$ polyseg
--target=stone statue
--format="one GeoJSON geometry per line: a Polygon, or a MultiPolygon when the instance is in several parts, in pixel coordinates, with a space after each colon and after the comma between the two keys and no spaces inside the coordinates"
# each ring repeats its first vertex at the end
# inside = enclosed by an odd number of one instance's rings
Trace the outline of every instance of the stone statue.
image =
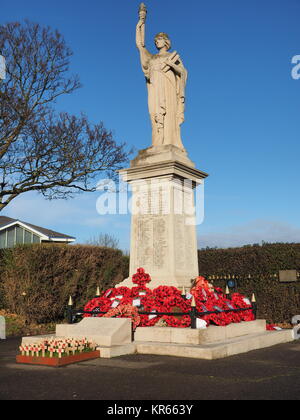
{"type": "Polygon", "coordinates": [[[145,48],[145,25],[147,14],[146,6],[142,3],[139,10],[139,20],[136,30],[136,43],[140,53],[142,69],[145,75],[148,89],[148,102],[149,110],[152,126],[152,146],[173,145],[184,150],[181,138],[180,127],[184,120],[185,98],[185,89],[187,78],[187,72],[179,56],[176,51],[170,53],[171,43],[170,39],[166,33],[159,33],[155,38],[155,44],[158,50],[158,54],[153,55],[145,48]]]}

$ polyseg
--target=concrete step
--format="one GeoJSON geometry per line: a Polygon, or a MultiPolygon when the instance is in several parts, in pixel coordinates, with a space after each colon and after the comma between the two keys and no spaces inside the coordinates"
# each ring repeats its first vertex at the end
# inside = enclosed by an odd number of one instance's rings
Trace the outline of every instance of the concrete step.
{"type": "Polygon", "coordinates": [[[285,330],[281,331],[266,331],[228,339],[225,341],[199,345],[158,342],[135,342],[136,346],[136,350],[138,354],[144,354],[165,355],[169,356],[193,358],[212,360],[223,358],[239,354],[268,347],[275,345],[289,342],[293,340],[292,330],[285,330]]]}
{"type": "Polygon", "coordinates": [[[194,330],[190,328],[178,328],[156,327],[138,327],[135,333],[135,341],[184,344],[191,344],[195,345],[219,342],[223,342],[226,340],[251,334],[262,333],[266,331],[266,320],[256,320],[249,322],[243,322],[229,325],[224,327],[211,325],[206,329],[198,329],[194,330]]]}
{"type": "Polygon", "coordinates": [[[108,359],[125,355],[131,355],[136,353],[136,347],[135,343],[129,343],[131,344],[126,344],[117,346],[105,347],[101,346],[96,349],[100,351],[100,358],[106,358],[108,359]]]}

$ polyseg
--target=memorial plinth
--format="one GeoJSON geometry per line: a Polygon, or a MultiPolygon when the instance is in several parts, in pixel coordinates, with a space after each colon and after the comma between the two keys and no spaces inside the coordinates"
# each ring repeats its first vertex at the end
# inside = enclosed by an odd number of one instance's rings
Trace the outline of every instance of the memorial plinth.
{"type": "Polygon", "coordinates": [[[166,146],[152,147],[140,152],[136,159],[131,162],[130,168],[120,171],[123,180],[131,185],[132,193],[132,212],[130,262],[130,278],[122,282],[120,286],[131,286],[131,278],[139,267],[143,267],[152,277],[151,288],[165,285],[190,288],[192,279],[198,276],[198,264],[195,203],[194,190],[209,175],[196,169],[194,164],[188,157],[185,151],[171,145],[166,146]]]}

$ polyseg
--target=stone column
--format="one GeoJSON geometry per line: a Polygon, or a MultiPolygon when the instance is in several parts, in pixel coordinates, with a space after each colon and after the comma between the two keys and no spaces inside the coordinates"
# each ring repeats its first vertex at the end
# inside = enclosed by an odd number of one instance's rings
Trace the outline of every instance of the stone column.
{"type": "Polygon", "coordinates": [[[163,285],[191,288],[191,279],[198,277],[198,266],[196,220],[194,196],[194,190],[200,182],[207,177],[206,173],[195,169],[195,165],[188,159],[186,152],[172,145],[157,148],[152,147],[139,153],[138,157],[131,163],[131,168],[120,171],[124,181],[131,183],[132,193],[132,213],[130,263],[130,277],[119,285],[132,287],[131,277],[142,266],[151,276],[152,280],[148,287],[153,288],[163,285]]]}

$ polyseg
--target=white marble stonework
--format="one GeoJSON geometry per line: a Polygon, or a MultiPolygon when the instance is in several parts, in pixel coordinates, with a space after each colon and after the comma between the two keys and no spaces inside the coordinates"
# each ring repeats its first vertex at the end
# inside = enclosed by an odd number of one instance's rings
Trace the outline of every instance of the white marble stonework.
{"type": "Polygon", "coordinates": [[[176,147],[172,146],[172,155],[176,160],[159,160],[171,151],[169,146],[165,152],[160,148],[157,154],[153,153],[153,148],[142,152],[131,164],[131,168],[121,171],[122,179],[130,183],[132,191],[132,215],[130,261],[130,278],[120,285],[132,286],[131,278],[141,266],[152,277],[151,288],[163,285],[184,286],[188,288],[191,286],[191,280],[198,276],[197,238],[195,220],[196,219],[194,197],[194,188],[208,175],[194,168],[187,155],[181,156],[176,147]]]}
{"type": "Polygon", "coordinates": [[[131,320],[127,318],[83,318],[83,320],[76,324],[66,324],[56,325],[56,337],[67,337],[80,338],[84,337],[92,341],[99,346],[106,346],[108,347],[122,345],[131,343],[131,320]]]}

